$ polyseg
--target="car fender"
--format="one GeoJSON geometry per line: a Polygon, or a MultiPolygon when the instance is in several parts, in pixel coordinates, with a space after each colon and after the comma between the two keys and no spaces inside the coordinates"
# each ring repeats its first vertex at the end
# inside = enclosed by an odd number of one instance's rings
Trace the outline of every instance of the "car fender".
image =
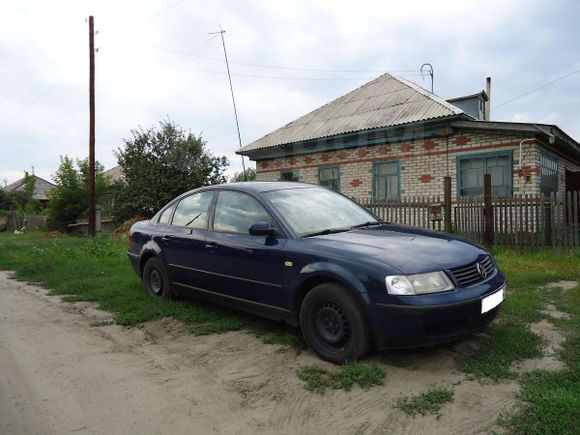
{"type": "Polygon", "coordinates": [[[153,240],[150,240],[145,243],[141,249],[139,256],[140,274],[142,274],[143,269],[144,265],[142,260],[147,257],[154,256],[160,259],[167,268],[165,256],[160,246],[153,240]]]}
{"type": "MultiPolygon", "coordinates": [[[[359,277],[346,268],[335,263],[327,262],[317,262],[304,265],[296,278],[292,290],[292,295],[298,295],[299,290],[306,281],[313,278],[326,277],[338,281],[346,286],[360,303],[362,308],[367,312],[370,303],[370,299],[365,286],[359,277]]],[[[296,305],[300,302],[295,298],[291,308],[292,311],[298,311],[299,307],[296,305]]]]}

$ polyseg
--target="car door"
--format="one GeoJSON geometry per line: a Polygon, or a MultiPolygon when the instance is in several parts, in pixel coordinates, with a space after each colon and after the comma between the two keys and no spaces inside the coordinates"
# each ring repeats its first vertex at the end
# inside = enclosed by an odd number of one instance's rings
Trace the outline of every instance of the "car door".
{"type": "Polygon", "coordinates": [[[250,195],[243,192],[230,190],[220,190],[215,202],[213,218],[206,239],[206,248],[211,257],[207,270],[214,275],[214,290],[225,295],[282,308],[286,302],[283,286],[283,272],[284,266],[283,249],[286,239],[280,235],[276,236],[256,236],[248,234],[251,224],[260,221],[268,221],[275,227],[276,224],[271,216],[259,201],[250,195]]]}
{"type": "Polygon", "coordinates": [[[170,279],[172,283],[184,286],[192,286],[197,288],[208,289],[211,285],[211,281],[205,270],[207,266],[206,237],[209,220],[209,211],[215,191],[208,190],[191,194],[181,199],[175,207],[170,224],[165,226],[165,230],[158,242],[164,252],[170,279]]]}

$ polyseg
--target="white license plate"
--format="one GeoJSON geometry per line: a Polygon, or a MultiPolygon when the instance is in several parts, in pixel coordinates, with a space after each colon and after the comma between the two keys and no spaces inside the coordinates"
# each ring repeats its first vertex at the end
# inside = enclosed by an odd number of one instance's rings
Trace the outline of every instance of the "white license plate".
{"type": "Polygon", "coordinates": [[[496,307],[504,300],[505,296],[505,291],[506,287],[503,287],[498,291],[482,299],[481,309],[481,313],[483,314],[491,310],[496,307]]]}

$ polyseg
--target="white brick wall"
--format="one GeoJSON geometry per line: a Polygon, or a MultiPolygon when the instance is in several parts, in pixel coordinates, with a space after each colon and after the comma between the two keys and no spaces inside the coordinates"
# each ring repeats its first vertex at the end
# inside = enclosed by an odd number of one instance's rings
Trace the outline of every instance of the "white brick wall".
{"type": "MultiPolygon", "coordinates": [[[[447,138],[443,137],[431,139],[361,147],[344,150],[323,152],[277,159],[263,160],[257,162],[257,181],[273,181],[278,180],[282,171],[298,169],[301,182],[318,184],[318,168],[325,166],[338,166],[340,170],[340,182],[341,192],[347,195],[362,198],[366,198],[372,195],[372,174],[373,162],[394,160],[399,161],[400,169],[401,196],[430,195],[443,194],[443,177],[448,174],[452,180],[452,197],[456,196],[457,157],[471,154],[477,155],[505,151],[513,152],[513,184],[514,192],[518,192],[518,157],[519,143],[524,137],[513,135],[473,132],[459,132],[447,138]]],[[[523,164],[525,175],[522,179],[522,193],[533,194],[540,192],[540,174],[539,149],[537,144],[525,144],[523,164]]],[[[560,186],[564,187],[564,171],[574,165],[560,158],[560,186]]]]}

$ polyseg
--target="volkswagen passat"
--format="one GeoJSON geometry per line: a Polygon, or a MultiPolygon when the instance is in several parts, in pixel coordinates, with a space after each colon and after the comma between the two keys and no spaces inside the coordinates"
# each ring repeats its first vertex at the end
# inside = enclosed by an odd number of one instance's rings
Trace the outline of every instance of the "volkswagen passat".
{"type": "Polygon", "coordinates": [[[201,188],[185,193],[168,204],[151,219],[133,224],[129,236],[129,257],[147,292],[154,296],[169,298],[175,295],[192,296],[298,326],[312,349],[322,358],[337,363],[361,358],[374,346],[379,349],[435,344],[464,337],[491,324],[505,296],[506,282],[488,251],[470,242],[450,235],[381,222],[375,215],[346,197],[329,189],[307,184],[278,182],[255,182],[227,184],[201,188]]]}

